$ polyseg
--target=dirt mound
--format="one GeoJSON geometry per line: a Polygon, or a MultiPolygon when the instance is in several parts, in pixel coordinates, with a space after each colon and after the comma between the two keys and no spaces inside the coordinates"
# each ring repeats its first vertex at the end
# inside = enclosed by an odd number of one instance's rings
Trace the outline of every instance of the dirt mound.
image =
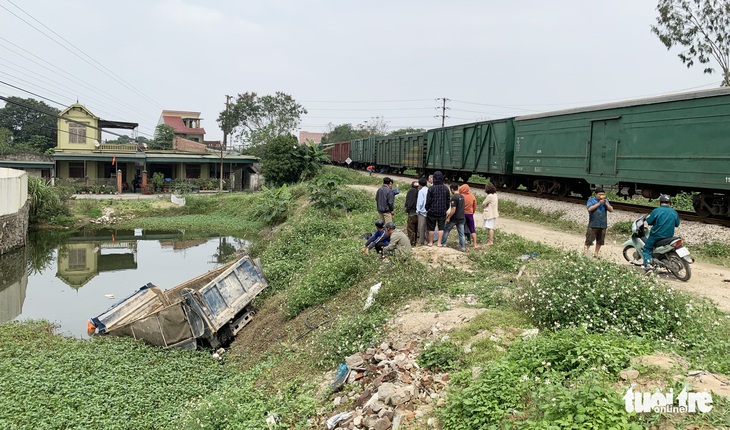
{"type": "Polygon", "coordinates": [[[472,273],[474,270],[465,252],[461,252],[456,249],[447,247],[436,247],[420,246],[412,249],[413,257],[432,267],[450,267],[454,269],[466,271],[472,273]]]}

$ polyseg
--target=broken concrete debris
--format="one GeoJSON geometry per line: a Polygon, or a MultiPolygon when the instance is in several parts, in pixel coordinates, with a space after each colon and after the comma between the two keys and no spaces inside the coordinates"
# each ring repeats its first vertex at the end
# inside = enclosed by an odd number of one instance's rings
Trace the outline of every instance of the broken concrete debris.
{"type": "MultiPolygon", "coordinates": [[[[423,369],[415,362],[418,355],[414,350],[419,342],[413,342],[408,345],[399,344],[397,349],[387,343],[381,344],[379,348],[371,348],[347,357],[345,361],[349,371],[347,378],[348,384],[358,384],[362,391],[354,389],[346,394],[333,396],[333,405],[341,411],[331,417],[325,422],[329,430],[351,430],[370,429],[383,430],[403,428],[407,421],[425,419],[436,405],[442,405],[446,402],[442,395],[448,385],[450,377],[448,373],[434,373],[427,369],[423,369]]],[[[431,427],[437,423],[430,417],[431,427]]],[[[349,386],[344,386],[345,391],[349,386]]]]}

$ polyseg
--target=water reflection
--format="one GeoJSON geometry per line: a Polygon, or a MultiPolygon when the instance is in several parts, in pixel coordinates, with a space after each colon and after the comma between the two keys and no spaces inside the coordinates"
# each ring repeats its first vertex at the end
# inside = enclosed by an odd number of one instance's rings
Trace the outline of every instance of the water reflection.
{"type": "Polygon", "coordinates": [[[238,250],[247,245],[247,241],[230,237],[206,237],[187,235],[183,232],[138,230],[88,230],[72,235],[55,232],[38,232],[30,234],[28,247],[0,257],[0,322],[28,319],[46,319],[58,323],[61,332],[77,337],[86,337],[86,320],[102,312],[116,301],[125,297],[149,282],[163,289],[171,288],[218,266],[238,250]]]}

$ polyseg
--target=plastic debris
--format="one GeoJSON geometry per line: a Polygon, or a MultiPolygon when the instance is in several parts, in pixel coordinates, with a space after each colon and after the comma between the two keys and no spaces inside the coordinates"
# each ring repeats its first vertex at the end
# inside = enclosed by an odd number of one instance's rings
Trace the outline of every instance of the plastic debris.
{"type": "Polygon", "coordinates": [[[331,386],[331,392],[337,391],[346,381],[349,374],[349,368],[346,363],[339,364],[339,366],[335,376],[335,379],[331,386]]]}
{"type": "Polygon", "coordinates": [[[380,288],[382,284],[382,282],[380,282],[370,287],[370,290],[364,306],[364,309],[368,309],[374,302],[374,296],[378,293],[380,288]]]}
{"type": "Polygon", "coordinates": [[[534,252],[527,254],[520,255],[522,256],[517,257],[518,260],[522,260],[523,261],[535,258],[539,255],[538,254],[534,252]]]}
{"type": "Polygon", "coordinates": [[[273,413],[268,415],[265,421],[269,429],[274,429],[278,426],[277,425],[281,419],[281,415],[277,413],[273,413]]]}
{"type": "Polygon", "coordinates": [[[115,299],[115,295],[113,294],[105,294],[105,297],[109,299],[115,299]]]}
{"type": "Polygon", "coordinates": [[[329,430],[330,430],[334,429],[337,424],[341,421],[346,420],[352,416],[354,412],[341,412],[331,417],[326,421],[326,425],[329,430]]]}

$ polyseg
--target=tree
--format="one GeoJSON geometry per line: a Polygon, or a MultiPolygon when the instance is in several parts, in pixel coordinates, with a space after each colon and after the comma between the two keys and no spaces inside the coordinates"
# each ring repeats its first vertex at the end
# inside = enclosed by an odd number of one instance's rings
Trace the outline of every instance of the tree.
{"type": "Polygon", "coordinates": [[[320,172],[324,163],[328,161],[330,157],[323,149],[321,145],[311,144],[313,145],[302,145],[301,148],[300,155],[302,162],[302,167],[301,180],[311,180],[316,174],[320,172]]]}
{"type": "Polygon", "coordinates": [[[419,133],[425,131],[425,130],[421,128],[417,128],[407,127],[408,128],[404,128],[392,131],[387,135],[390,136],[395,136],[408,134],[419,133]]]}
{"type": "Polygon", "coordinates": [[[367,136],[365,130],[360,129],[356,129],[350,124],[341,124],[333,127],[331,122],[330,125],[330,130],[322,136],[321,142],[322,144],[348,141],[365,137],[367,136]]]}
{"type": "Polygon", "coordinates": [[[678,55],[680,59],[688,68],[693,66],[696,61],[705,66],[704,73],[711,74],[716,70],[709,65],[714,58],[723,73],[721,86],[730,86],[730,3],[725,0],[659,0],[657,21],[658,25],[651,27],[652,32],[657,35],[662,43],[669,49],[676,45],[683,45],[687,49],[678,55]]]}
{"type": "Polygon", "coordinates": [[[301,116],[308,112],[290,96],[282,92],[278,92],[274,95],[259,96],[254,91],[237,95],[235,103],[231,104],[228,109],[221,112],[217,121],[224,131],[228,131],[243,144],[244,149],[257,148],[281,136],[287,136],[296,130],[301,120],[301,116]]]}
{"type": "Polygon", "coordinates": [[[305,164],[303,160],[303,148],[299,145],[295,136],[291,135],[282,135],[272,139],[270,142],[265,145],[261,162],[262,166],[262,172],[268,184],[280,185],[297,182],[300,178],[305,168],[305,164]]]}
{"type": "Polygon", "coordinates": [[[166,124],[160,124],[155,128],[154,140],[148,145],[149,149],[164,150],[173,149],[174,129],[173,127],[166,124]]]}
{"type": "Polygon", "coordinates": [[[23,150],[29,150],[42,153],[48,149],[55,147],[57,143],[57,117],[59,110],[50,106],[43,102],[29,98],[9,97],[5,105],[0,111],[0,128],[9,129],[13,137],[10,146],[18,147],[23,150]]]}

